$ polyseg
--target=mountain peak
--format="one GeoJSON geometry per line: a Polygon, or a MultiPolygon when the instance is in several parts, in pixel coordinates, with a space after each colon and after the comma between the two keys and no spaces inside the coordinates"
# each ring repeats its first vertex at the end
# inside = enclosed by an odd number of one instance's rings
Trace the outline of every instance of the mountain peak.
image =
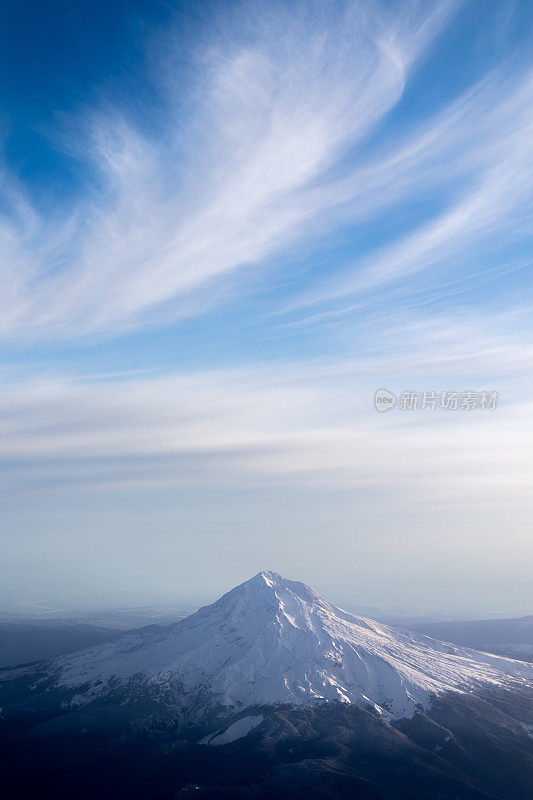
{"type": "Polygon", "coordinates": [[[183,713],[200,714],[216,708],[237,709],[270,704],[306,705],[329,701],[374,705],[378,713],[398,717],[411,715],[418,703],[427,706],[432,695],[450,691],[474,691],[482,685],[508,686],[532,678],[533,666],[461,648],[350,614],[325,601],[303,583],[287,579],[272,571],[262,571],[195,613],[155,635],[131,634],[120,641],[52,661],[48,673],[58,685],[73,692],[77,703],[87,703],[121,685],[143,687],[156,694],[177,693],[183,713]]]}
{"type": "Polygon", "coordinates": [[[270,622],[279,624],[284,618],[290,619],[291,623],[303,628],[308,626],[309,616],[318,608],[332,608],[308,586],[301,582],[288,579],[273,571],[261,571],[246,581],[230,590],[214,603],[201,609],[198,614],[210,614],[217,609],[223,608],[227,616],[234,616],[234,624],[241,625],[245,619],[254,620],[256,625],[264,625],[270,622]]]}
{"type": "Polygon", "coordinates": [[[275,586],[283,583],[285,580],[279,573],[269,570],[264,570],[259,572],[243,583],[241,586],[247,584],[259,584],[264,583],[270,586],[275,586]]]}
{"type": "Polygon", "coordinates": [[[284,577],[274,571],[266,570],[258,573],[234,589],[238,589],[247,586],[253,587],[265,585],[274,590],[288,591],[303,598],[313,597],[315,599],[320,599],[309,586],[299,581],[291,580],[284,577]]]}

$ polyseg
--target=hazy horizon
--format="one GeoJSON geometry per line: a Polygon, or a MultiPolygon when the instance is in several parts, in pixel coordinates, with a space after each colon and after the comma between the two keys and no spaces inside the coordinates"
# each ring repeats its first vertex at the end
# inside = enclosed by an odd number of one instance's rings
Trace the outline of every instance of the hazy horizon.
{"type": "MultiPolygon", "coordinates": [[[[514,586],[514,593],[509,594],[508,587],[500,585],[502,603],[494,605],[495,587],[484,587],[482,582],[465,581],[447,582],[441,579],[431,592],[431,600],[425,583],[411,581],[411,592],[406,596],[402,596],[397,585],[388,581],[379,586],[371,586],[368,580],[359,585],[328,585],[322,573],[319,586],[316,582],[310,586],[329,601],[351,612],[393,623],[420,621],[437,621],[521,617],[531,615],[529,580],[514,586]]],[[[175,616],[185,616],[217,600],[219,596],[252,577],[251,573],[230,585],[223,578],[208,591],[199,581],[194,590],[169,592],[156,595],[144,595],[134,590],[102,597],[97,602],[92,593],[77,595],[77,601],[72,601],[72,594],[66,594],[62,602],[60,595],[54,604],[53,595],[40,599],[33,591],[28,591],[27,600],[18,596],[11,603],[8,598],[0,615],[0,621],[18,620],[89,619],[120,619],[120,615],[146,617],[149,623],[162,617],[164,625],[175,616]]],[[[298,575],[286,575],[289,579],[300,580],[298,575]]],[[[137,621],[132,627],[142,624],[137,621]]]]}

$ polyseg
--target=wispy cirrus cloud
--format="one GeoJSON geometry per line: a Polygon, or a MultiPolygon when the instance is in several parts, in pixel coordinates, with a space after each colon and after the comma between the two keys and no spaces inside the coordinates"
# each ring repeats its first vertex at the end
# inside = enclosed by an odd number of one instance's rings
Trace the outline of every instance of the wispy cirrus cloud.
{"type": "MultiPolygon", "coordinates": [[[[456,281],[472,277],[463,260],[489,246],[524,242],[533,184],[526,166],[531,155],[531,76],[521,64],[505,64],[442,106],[384,134],[379,126],[402,100],[412,70],[445,25],[457,4],[318,3],[283,6],[252,5],[216,19],[218,28],[195,42],[188,69],[175,72],[184,44],[173,35],[155,41],[160,50],[151,75],[158,100],[139,114],[134,101],[102,101],[72,117],[60,137],[63,145],[92,172],[93,180],[82,185],[72,208],[39,213],[21,182],[6,172],[2,185],[3,213],[0,230],[3,259],[2,330],[3,337],[105,335],[204,310],[220,300],[227,276],[247,273],[300,242],[314,241],[339,228],[379,223],[384,212],[410,202],[428,204],[414,226],[398,237],[387,232],[347,269],[341,258],[286,292],[281,303],[289,313],[288,326],[314,328],[323,336],[333,330],[340,353],[331,364],[290,359],[273,365],[145,378],[120,373],[111,381],[62,378],[4,382],[0,455],[14,466],[15,480],[40,459],[48,459],[65,478],[74,463],[80,479],[108,484],[115,464],[124,481],[190,480],[190,463],[205,480],[286,475],[364,486],[385,480],[388,423],[368,412],[373,391],[386,377],[405,389],[409,380],[431,379],[445,389],[464,376],[471,385],[500,375],[499,390],[519,386],[522,367],[529,359],[527,310],[459,307],[425,311],[402,302],[422,290],[416,276],[430,274],[429,285],[444,295],[456,281]]],[[[464,420],[430,435],[430,418],[392,426],[412,475],[420,475],[419,445],[427,437],[465,436],[464,420]]],[[[506,459],[502,428],[495,427],[493,445],[506,459]]],[[[285,318],[277,316],[271,326],[282,330],[285,318]]]]}
{"type": "MultiPolygon", "coordinates": [[[[480,270],[469,266],[468,259],[501,253],[501,272],[516,266],[517,255],[505,254],[505,248],[523,248],[531,240],[529,223],[533,212],[533,181],[529,167],[533,154],[533,123],[530,111],[533,94],[533,74],[526,69],[509,79],[508,69],[503,68],[479,83],[433,119],[427,119],[396,146],[355,169],[352,175],[339,184],[339,198],[343,197],[354,222],[370,220],[387,205],[424,200],[438,206],[427,219],[423,218],[408,232],[362,255],[347,268],[342,268],[286,306],[287,310],[349,298],[346,312],[350,313],[355,298],[362,296],[365,304],[373,301],[372,292],[393,289],[401,299],[425,287],[416,281],[421,272],[427,287],[440,289],[440,284],[479,278],[480,270]]],[[[487,279],[491,278],[491,269],[483,269],[487,279]]],[[[342,314],[342,305],[332,313],[342,314]]]]}
{"type": "Polygon", "coordinates": [[[340,194],[327,175],[400,100],[410,70],[445,23],[455,4],[446,2],[423,7],[411,2],[386,11],[379,3],[314,3],[283,5],[251,4],[228,12],[229,19],[218,19],[219,29],[195,48],[190,73],[172,77],[177,62],[167,39],[153,79],[159,99],[152,109],[143,108],[143,125],[120,102],[103,101],[99,107],[86,108],[59,138],[98,178],[81,188],[72,210],[56,208],[53,214],[38,213],[15,180],[7,174],[3,185],[14,211],[3,218],[0,232],[3,258],[2,336],[70,336],[96,332],[113,333],[159,319],[166,319],[204,309],[219,299],[220,281],[233,272],[259,264],[299,238],[339,204],[340,194]]]}

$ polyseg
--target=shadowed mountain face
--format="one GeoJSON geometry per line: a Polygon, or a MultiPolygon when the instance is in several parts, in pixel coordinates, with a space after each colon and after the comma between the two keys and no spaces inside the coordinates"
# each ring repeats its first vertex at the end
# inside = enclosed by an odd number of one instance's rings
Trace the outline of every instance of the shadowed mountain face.
{"type": "Polygon", "coordinates": [[[8,738],[1,744],[3,784],[7,798],[91,798],[141,800],[186,800],[190,798],[235,798],[339,800],[358,798],[377,800],[529,800],[533,795],[533,742],[521,725],[501,708],[508,701],[502,697],[483,699],[452,693],[440,697],[429,711],[417,710],[412,718],[387,722],[374,709],[335,702],[306,707],[261,707],[200,726],[188,726],[155,736],[132,736],[109,715],[98,720],[89,713],[70,714],[33,728],[28,717],[26,730],[8,738]],[[247,734],[229,743],[198,744],[228,730],[253,715],[253,723],[262,718],[247,734]],[[69,718],[66,729],[60,725],[69,718]]]}
{"type": "Polygon", "coordinates": [[[141,631],[81,652],[26,667],[2,671],[0,690],[2,744],[8,780],[31,794],[36,788],[55,797],[123,796],[143,798],[238,797],[499,798],[509,800],[533,796],[533,717],[532,708],[533,666],[446,644],[419,634],[382,625],[332,606],[304,585],[268,572],[259,574],[181,622],[157,630],[141,631]]]}

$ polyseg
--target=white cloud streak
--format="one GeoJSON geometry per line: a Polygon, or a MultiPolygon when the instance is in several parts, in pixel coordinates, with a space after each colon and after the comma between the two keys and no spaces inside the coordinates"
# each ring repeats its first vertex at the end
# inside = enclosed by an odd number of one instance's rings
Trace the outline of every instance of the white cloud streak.
{"type": "MultiPolygon", "coordinates": [[[[450,328],[447,319],[434,319],[403,325],[395,362],[389,353],[333,364],[311,362],[168,376],[133,376],[115,379],[32,378],[6,381],[0,404],[0,451],[6,487],[35,491],[74,486],[106,489],[167,486],[266,486],[348,488],[439,503],[528,503],[528,486],[532,478],[529,461],[531,405],[521,373],[523,362],[531,358],[531,348],[522,347],[514,334],[496,340],[486,338],[474,321],[450,328]],[[500,409],[483,412],[396,411],[380,415],[372,409],[373,394],[385,377],[393,390],[498,389],[503,400],[500,409]],[[470,342],[468,348],[455,346],[462,340],[470,342]]],[[[501,319],[502,331],[510,320],[501,319]]]]}
{"type": "Polygon", "coordinates": [[[338,200],[347,202],[355,221],[370,218],[387,204],[393,204],[401,200],[413,202],[422,197],[433,200],[445,197],[445,207],[395,241],[374,249],[341,272],[289,305],[287,309],[324,303],[339,298],[355,296],[397,283],[407,295],[413,288],[411,278],[428,271],[435,284],[444,278],[463,280],[468,273],[467,258],[531,240],[529,222],[533,211],[533,178],[529,166],[533,157],[533,119],[530,111],[533,100],[533,74],[529,72],[510,79],[503,68],[500,73],[491,75],[432,120],[425,120],[421,130],[412,134],[396,148],[361,167],[336,187],[338,200]]]}
{"type": "Polygon", "coordinates": [[[340,198],[330,181],[323,183],[328,173],[399,102],[410,69],[444,25],[454,3],[402,4],[396,12],[385,12],[378,3],[318,2],[283,6],[247,5],[243,18],[232,17],[196,58],[193,108],[184,114],[182,81],[172,80],[172,55],[160,69],[160,95],[166,111],[143,130],[133,122],[134,114],[122,113],[106,101],[98,108],[85,110],[78,126],[69,124],[68,149],[97,170],[99,182],[80,195],[73,211],[40,216],[12,179],[6,178],[14,213],[4,218],[0,230],[3,287],[0,330],[1,336],[66,336],[114,332],[193,312],[217,301],[222,279],[236,270],[258,265],[300,237],[337,205],[340,198]]]}

